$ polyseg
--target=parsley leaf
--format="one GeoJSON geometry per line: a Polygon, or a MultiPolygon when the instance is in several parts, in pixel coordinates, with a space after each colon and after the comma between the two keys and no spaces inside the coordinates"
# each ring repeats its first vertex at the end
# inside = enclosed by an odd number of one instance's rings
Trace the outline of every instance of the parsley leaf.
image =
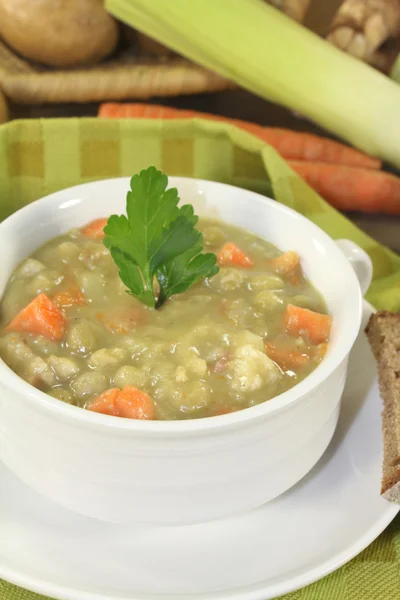
{"type": "Polygon", "coordinates": [[[202,234],[194,228],[198,220],[191,205],[178,206],[179,198],[177,188],[167,189],[168,177],[152,166],[132,177],[127,198],[126,209],[127,215],[111,215],[104,230],[105,234],[104,243],[110,250],[113,259],[119,269],[119,276],[128,289],[130,294],[149,306],[158,308],[172,295],[184,292],[195,283],[218,272],[216,255],[209,253],[203,255],[203,241],[202,234]],[[159,294],[156,298],[155,279],[159,282],[159,294]]]}

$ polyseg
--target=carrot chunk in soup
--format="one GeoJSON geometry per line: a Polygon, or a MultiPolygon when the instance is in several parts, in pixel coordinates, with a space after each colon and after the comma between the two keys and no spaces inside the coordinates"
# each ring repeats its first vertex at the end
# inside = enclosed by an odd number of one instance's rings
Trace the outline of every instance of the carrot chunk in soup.
{"type": "Polygon", "coordinates": [[[250,257],[238,246],[232,242],[227,242],[220,251],[218,255],[218,264],[221,266],[235,266],[249,268],[253,267],[254,263],[250,257]]]}
{"type": "Polygon", "coordinates": [[[303,308],[288,304],[285,314],[285,325],[288,332],[294,335],[306,336],[312,344],[320,344],[329,340],[332,322],[332,318],[328,315],[317,313],[308,309],[303,308]]]}
{"type": "Polygon", "coordinates": [[[53,303],[62,309],[69,308],[75,305],[79,306],[83,306],[87,304],[86,298],[76,286],[73,286],[67,290],[61,291],[54,295],[52,298],[53,303]]]}
{"type": "Polygon", "coordinates": [[[280,275],[284,277],[293,285],[299,285],[302,275],[301,269],[300,258],[296,252],[292,251],[288,251],[277,257],[270,260],[268,264],[274,270],[280,275]]]}
{"type": "Polygon", "coordinates": [[[23,332],[36,334],[40,334],[53,340],[58,341],[62,339],[64,335],[66,324],[66,320],[64,316],[57,306],[50,300],[46,294],[42,293],[37,296],[23,309],[15,316],[5,329],[6,331],[23,332]]]}
{"type": "Polygon", "coordinates": [[[291,369],[296,369],[305,365],[309,362],[310,358],[307,354],[288,349],[283,347],[279,347],[271,343],[266,342],[265,347],[266,354],[280,367],[286,370],[291,369]]]}
{"type": "Polygon", "coordinates": [[[87,237],[93,239],[101,239],[105,236],[104,232],[104,228],[106,225],[108,219],[104,218],[100,218],[93,221],[81,229],[82,233],[87,237]]]}
{"type": "Polygon", "coordinates": [[[135,419],[141,419],[150,420],[154,418],[154,404],[150,396],[143,391],[132,386],[126,386],[121,390],[118,388],[112,388],[105,391],[90,402],[87,408],[92,411],[113,416],[135,419]]]}

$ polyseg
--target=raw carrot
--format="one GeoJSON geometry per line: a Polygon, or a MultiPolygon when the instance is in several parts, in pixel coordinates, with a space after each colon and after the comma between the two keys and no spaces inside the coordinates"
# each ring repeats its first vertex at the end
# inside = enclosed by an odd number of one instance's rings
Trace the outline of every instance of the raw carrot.
{"type": "Polygon", "coordinates": [[[284,370],[293,369],[297,369],[301,367],[306,365],[309,361],[310,357],[306,354],[291,350],[289,350],[281,346],[277,346],[271,343],[267,342],[265,344],[265,349],[267,356],[276,363],[284,370]]]}
{"type": "Polygon", "coordinates": [[[56,305],[50,300],[46,294],[42,293],[37,296],[23,309],[15,316],[5,329],[7,331],[22,332],[39,334],[59,342],[63,337],[65,331],[66,321],[65,317],[56,305]]]}
{"type": "Polygon", "coordinates": [[[292,285],[297,285],[300,283],[302,275],[299,255],[293,251],[288,251],[279,256],[268,261],[268,265],[273,269],[279,274],[287,278],[292,285]]]}
{"type": "Polygon", "coordinates": [[[308,338],[312,344],[318,344],[329,341],[332,319],[330,316],[319,313],[289,304],[286,309],[285,316],[285,327],[289,333],[297,336],[299,335],[308,338]]]}
{"type": "Polygon", "coordinates": [[[395,215],[400,215],[400,178],[385,172],[347,166],[334,165],[321,162],[311,162],[289,161],[290,166],[316,191],[329,203],[338,209],[344,211],[361,211],[369,213],[383,213],[395,215]]]}
{"type": "Polygon", "coordinates": [[[227,242],[220,251],[217,258],[219,266],[236,266],[241,267],[250,268],[254,266],[254,264],[250,257],[247,256],[242,249],[232,242],[227,242]]]}
{"type": "Polygon", "coordinates": [[[184,119],[199,118],[230,123],[254,135],[274,147],[284,158],[294,160],[316,161],[360,167],[368,169],[381,169],[381,161],[346,145],[333,140],[312,134],[285,129],[265,127],[254,123],[237,119],[231,119],[218,115],[174,108],[157,105],[150,105],[138,103],[131,104],[105,103],[100,106],[98,116],[102,118],[138,118],[161,119],[184,119]]]}
{"type": "Polygon", "coordinates": [[[87,300],[81,292],[78,287],[72,286],[67,290],[59,292],[53,296],[52,295],[52,300],[59,308],[64,309],[69,308],[75,305],[82,306],[87,304],[87,300]]]}
{"type": "Polygon", "coordinates": [[[87,409],[96,412],[113,416],[135,419],[148,420],[154,419],[154,404],[150,396],[143,391],[132,386],[125,386],[122,390],[118,388],[110,388],[95,398],[88,404],[87,409]]]}
{"type": "Polygon", "coordinates": [[[94,239],[102,239],[104,236],[104,228],[106,225],[108,219],[104,218],[100,218],[91,222],[81,229],[82,233],[87,237],[94,239]]]}

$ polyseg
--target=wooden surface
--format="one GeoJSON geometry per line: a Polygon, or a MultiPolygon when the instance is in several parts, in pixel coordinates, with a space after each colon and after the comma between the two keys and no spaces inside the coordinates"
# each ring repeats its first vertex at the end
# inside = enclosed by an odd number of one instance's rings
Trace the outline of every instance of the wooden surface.
{"type": "MultiPolygon", "coordinates": [[[[284,127],[328,135],[315,125],[295,115],[280,107],[271,104],[243,90],[236,90],[214,94],[206,94],[199,96],[190,96],[168,99],[158,98],[152,102],[177,107],[215,113],[229,117],[244,119],[268,126],[284,127]]],[[[353,214],[347,216],[369,234],[380,242],[400,253],[400,218],[377,215],[353,214]]],[[[98,106],[93,104],[85,105],[51,105],[30,107],[26,106],[11,106],[11,118],[17,118],[59,117],[74,116],[93,116],[97,114],[98,106]]]]}

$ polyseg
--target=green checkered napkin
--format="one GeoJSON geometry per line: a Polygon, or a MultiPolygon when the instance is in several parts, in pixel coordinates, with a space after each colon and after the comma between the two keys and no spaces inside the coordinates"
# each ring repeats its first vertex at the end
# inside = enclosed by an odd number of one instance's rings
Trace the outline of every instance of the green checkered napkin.
{"type": "MultiPolygon", "coordinates": [[[[77,184],[104,178],[128,176],[152,164],[171,175],[189,176],[225,182],[266,194],[302,213],[333,237],[351,239],[367,251],[374,263],[374,279],[367,297],[376,307],[400,311],[400,257],[376,242],[328,205],[293,172],[272,148],[250,135],[230,125],[199,120],[137,120],[58,119],[46,120],[16,121],[0,126],[0,220],[26,204],[51,192],[77,184]]],[[[308,587],[283,597],[288,600],[400,600],[400,516],[368,549],[335,573],[308,587]]],[[[0,581],[0,600],[39,600],[40,596],[0,581]]]]}

